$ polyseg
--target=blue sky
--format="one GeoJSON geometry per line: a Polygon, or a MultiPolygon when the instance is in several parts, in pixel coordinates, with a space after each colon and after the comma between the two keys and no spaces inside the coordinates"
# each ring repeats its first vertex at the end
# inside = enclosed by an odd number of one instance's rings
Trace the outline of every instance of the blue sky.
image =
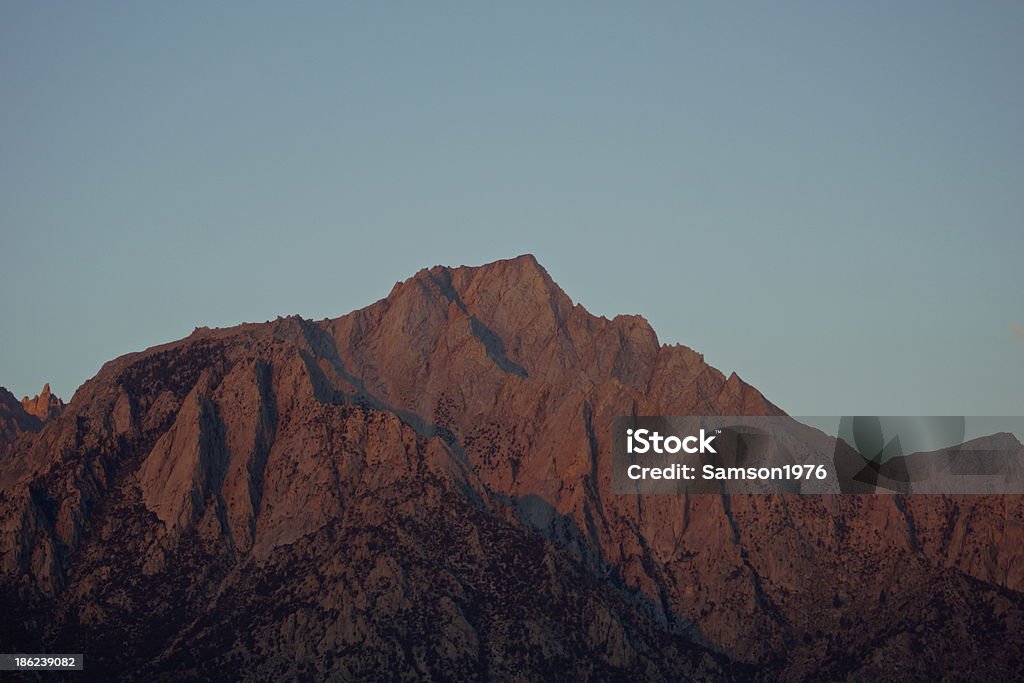
{"type": "Polygon", "coordinates": [[[197,325],[223,326],[295,313],[314,318],[339,315],[384,296],[395,282],[430,264],[477,264],[532,251],[573,298],[596,314],[639,313],[651,321],[663,342],[693,346],[724,372],[736,371],[792,414],[1024,414],[1023,257],[1024,248],[1024,4],[1008,2],[604,3],[5,3],[0,3],[0,382],[21,396],[48,382],[65,398],[109,358],[187,335],[197,325]]]}

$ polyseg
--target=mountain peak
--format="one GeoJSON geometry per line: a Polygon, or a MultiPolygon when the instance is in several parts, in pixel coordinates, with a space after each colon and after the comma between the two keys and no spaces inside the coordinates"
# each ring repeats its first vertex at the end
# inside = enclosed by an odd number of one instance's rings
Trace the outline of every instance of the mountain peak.
{"type": "Polygon", "coordinates": [[[469,319],[476,330],[489,337],[495,335],[511,341],[526,331],[535,341],[553,334],[564,325],[574,307],[573,303],[532,254],[524,254],[514,258],[499,260],[477,266],[449,266],[439,265],[423,269],[407,280],[397,283],[381,305],[396,315],[404,334],[414,328],[421,337],[438,332],[450,309],[469,319]]]}
{"type": "Polygon", "coordinates": [[[415,277],[439,277],[457,286],[466,286],[472,283],[478,288],[501,290],[515,289],[519,293],[532,293],[547,297],[553,295],[566,296],[546,270],[532,254],[527,253],[508,259],[501,259],[477,266],[463,266],[453,267],[440,265],[420,271],[415,277]]]}
{"type": "Polygon", "coordinates": [[[50,386],[47,382],[43,387],[39,395],[31,399],[27,396],[23,397],[21,404],[25,412],[45,422],[46,420],[59,414],[63,410],[65,403],[58,397],[53,394],[51,390],[50,386]]]}

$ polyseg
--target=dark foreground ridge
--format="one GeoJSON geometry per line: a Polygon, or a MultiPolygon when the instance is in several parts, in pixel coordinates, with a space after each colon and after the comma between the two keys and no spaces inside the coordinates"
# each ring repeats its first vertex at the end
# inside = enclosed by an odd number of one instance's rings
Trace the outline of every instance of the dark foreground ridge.
{"type": "Polygon", "coordinates": [[[617,414],[782,414],[778,408],[734,374],[726,377],[685,346],[662,346],[650,325],[638,316],[595,317],[569,299],[531,255],[474,268],[434,267],[396,285],[387,298],[337,319],[314,322],[295,317],[225,329],[200,329],[185,339],[111,361],[40,429],[21,429],[0,452],[0,652],[82,652],[90,675],[156,680],[191,678],[593,678],[601,680],[774,679],[993,677],[1021,670],[1024,647],[1024,507],[1019,497],[865,496],[820,497],[634,496],[613,494],[609,458],[610,420],[617,414]]]}

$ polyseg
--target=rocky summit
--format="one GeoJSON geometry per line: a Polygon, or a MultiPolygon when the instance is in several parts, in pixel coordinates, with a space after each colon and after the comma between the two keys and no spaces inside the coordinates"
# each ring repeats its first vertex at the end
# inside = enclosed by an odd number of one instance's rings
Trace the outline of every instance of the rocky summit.
{"type": "Polygon", "coordinates": [[[4,445],[0,452],[0,652],[83,652],[89,676],[170,681],[195,678],[296,679],[848,680],[1003,677],[1024,667],[1024,508],[1020,497],[859,495],[828,496],[622,495],[611,491],[610,422],[615,415],[783,415],[782,410],[735,374],[725,376],[688,347],[663,344],[642,316],[596,317],[568,297],[531,255],[477,267],[432,267],[395,286],[386,298],[339,318],[313,322],[297,317],[224,329],[198,329],[187,338],[110,361],[62,408],[47,391],[23,405],[0,391],[4,445]]]}
{"type": "Polygon", "coordinates": [[[63,401],[52,393],[48,383],[44,385],[40,394],[31,399],[26,396],[22,399],[21,404],[25,412],[35,417],[44,422],[60,414],[65,405],[63,401]]]}

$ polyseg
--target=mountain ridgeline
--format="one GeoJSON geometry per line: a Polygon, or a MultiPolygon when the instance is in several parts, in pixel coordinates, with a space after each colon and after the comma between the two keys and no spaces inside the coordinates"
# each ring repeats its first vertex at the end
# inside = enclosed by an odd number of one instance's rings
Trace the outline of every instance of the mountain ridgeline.
{"type": "Polygon", "coordinates": [[[782,415],[782,411],[735,374],[725,376],[685,346],[663,344],[641,316],[595,317],[569,299],[532,256],[482,266],[423,270],[368,307],[332,320],[284,319],[223,329],[199,329],[182,340],[112,360],[78,390],[69,404],[32,427],[6,431],[0,453],[0,603],[8,617],[0,632],[0,652],[83,652],[87,670],[135,679],[176,680],[190,677],[367,679],[560,678],[605,680],[925,678],[949,673],[985,679],[1024,667],[1024,506],[1020,497],[623,495],[611,491],[609,426],[614,415],[782,415]]]}

